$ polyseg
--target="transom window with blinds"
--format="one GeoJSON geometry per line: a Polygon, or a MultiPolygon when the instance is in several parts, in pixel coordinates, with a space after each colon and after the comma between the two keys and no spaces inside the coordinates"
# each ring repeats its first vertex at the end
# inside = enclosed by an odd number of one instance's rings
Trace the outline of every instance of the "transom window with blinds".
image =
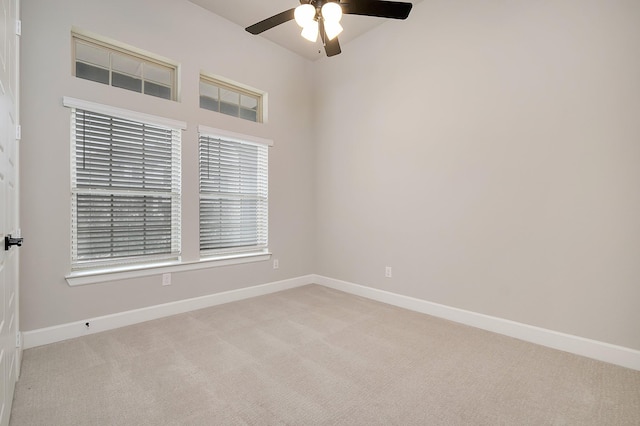
{"type": "Polygon", "coordinates": [[[76,270],[90,268],[178,260],[180,255],[181,175],[180,166],[181,130],[187,127],[184,123],[73,99],[65,97],[64,105],[71,108],[71,165],[72,269],[76,270]]]}
{"type": "Polygon", "coordinates": [[[200,251],[202,257],[267,253],[268,240],[268,146],[272,145],[272,141],[234,134],[201,126],[199,140],[200,208],[200,251]]]}

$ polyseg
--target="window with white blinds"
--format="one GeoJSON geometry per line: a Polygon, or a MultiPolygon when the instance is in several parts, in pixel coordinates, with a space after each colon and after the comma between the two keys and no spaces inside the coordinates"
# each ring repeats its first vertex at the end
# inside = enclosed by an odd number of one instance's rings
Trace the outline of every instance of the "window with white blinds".
{"type": "Polygon", "coordinates": [[[118,116],[72,107],[72,197],[71,201],[72,223],[72,269],[80,269],[116,265],[145,263],[161,260],[178,259],[180,254],[180,190],[181,186],[180,157],[181,129],[146,122],[124,116],[118,116]]]}
{"type": "Polygon", "coordinates": [[[200,250],[202,256],[208,256],[251,253],[263,253],[267,251],[268,235],[268,148],[265,144],[222,137],[201,132],[199,140],[200,208],[200,250]]]}

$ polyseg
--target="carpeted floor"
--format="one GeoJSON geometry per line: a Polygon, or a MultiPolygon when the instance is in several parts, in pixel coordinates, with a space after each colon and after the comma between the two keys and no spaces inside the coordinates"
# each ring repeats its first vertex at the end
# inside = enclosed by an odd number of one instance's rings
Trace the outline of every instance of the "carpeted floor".
{"type": "Polygon", "coordinates": [[[561,352],[364,299],[320,286],[312,285],[36,348],[25,350],[21,377],[16,390],[10,425],[37,425],[330,425],[640,425],[640,372],[561,352]]]}

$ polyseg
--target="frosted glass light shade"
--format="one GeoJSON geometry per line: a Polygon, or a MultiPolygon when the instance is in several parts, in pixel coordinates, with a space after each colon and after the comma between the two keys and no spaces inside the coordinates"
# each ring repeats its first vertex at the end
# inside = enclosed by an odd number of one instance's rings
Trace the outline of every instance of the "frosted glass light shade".
{"type": "Polygon", "coordinates": [[[302,37],[312,42],[316,42],[318,35],[318,22],[314,20],[311,21],[311,22],[306,25],[303,29],[301,33],[302,37]]]}
{"type": "Polygon", "coordinates": [[[314,21],[315,16],[316,12],[315,7],[310,4],[302,4],[296,8],[294,12],[294,17],[297,23],[300,27],[305,28],[309,23],[314,21]]]}
{"type": "Polygon", "coordinates": [[[339,4],[334,2],[328,2],[323,5],[321,10],[322,16],[326,22],[333,22],[337,23],[341,20],[342,14],[342,10],[339,4]]]}
{"type": "Polygon", "coordinates": [[[343,31],[343,28],[339,22],[331,21],[325,21],[324,25],[326,34],[328,39],[332,40],[337,36],[343,31]]]}

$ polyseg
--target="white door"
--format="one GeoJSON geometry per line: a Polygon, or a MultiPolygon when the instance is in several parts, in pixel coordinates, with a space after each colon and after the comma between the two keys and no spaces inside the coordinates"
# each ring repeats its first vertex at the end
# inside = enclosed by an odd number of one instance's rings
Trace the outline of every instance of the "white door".
{"type": "Polygon", "coordinates": [[[19,201],[18,182],[18,154],[17,127],[19,122],[18,111],[18,98],[19,0],[0,0],[0,216],[0,397],[0,426],[8,426],[15,384],[19,370],[20,352],[17,344],[18,318],[18,266],[19,258],[17,245],[5,250],[5,238],[9,235],[19,237],[18,210],[19,201]]]}

